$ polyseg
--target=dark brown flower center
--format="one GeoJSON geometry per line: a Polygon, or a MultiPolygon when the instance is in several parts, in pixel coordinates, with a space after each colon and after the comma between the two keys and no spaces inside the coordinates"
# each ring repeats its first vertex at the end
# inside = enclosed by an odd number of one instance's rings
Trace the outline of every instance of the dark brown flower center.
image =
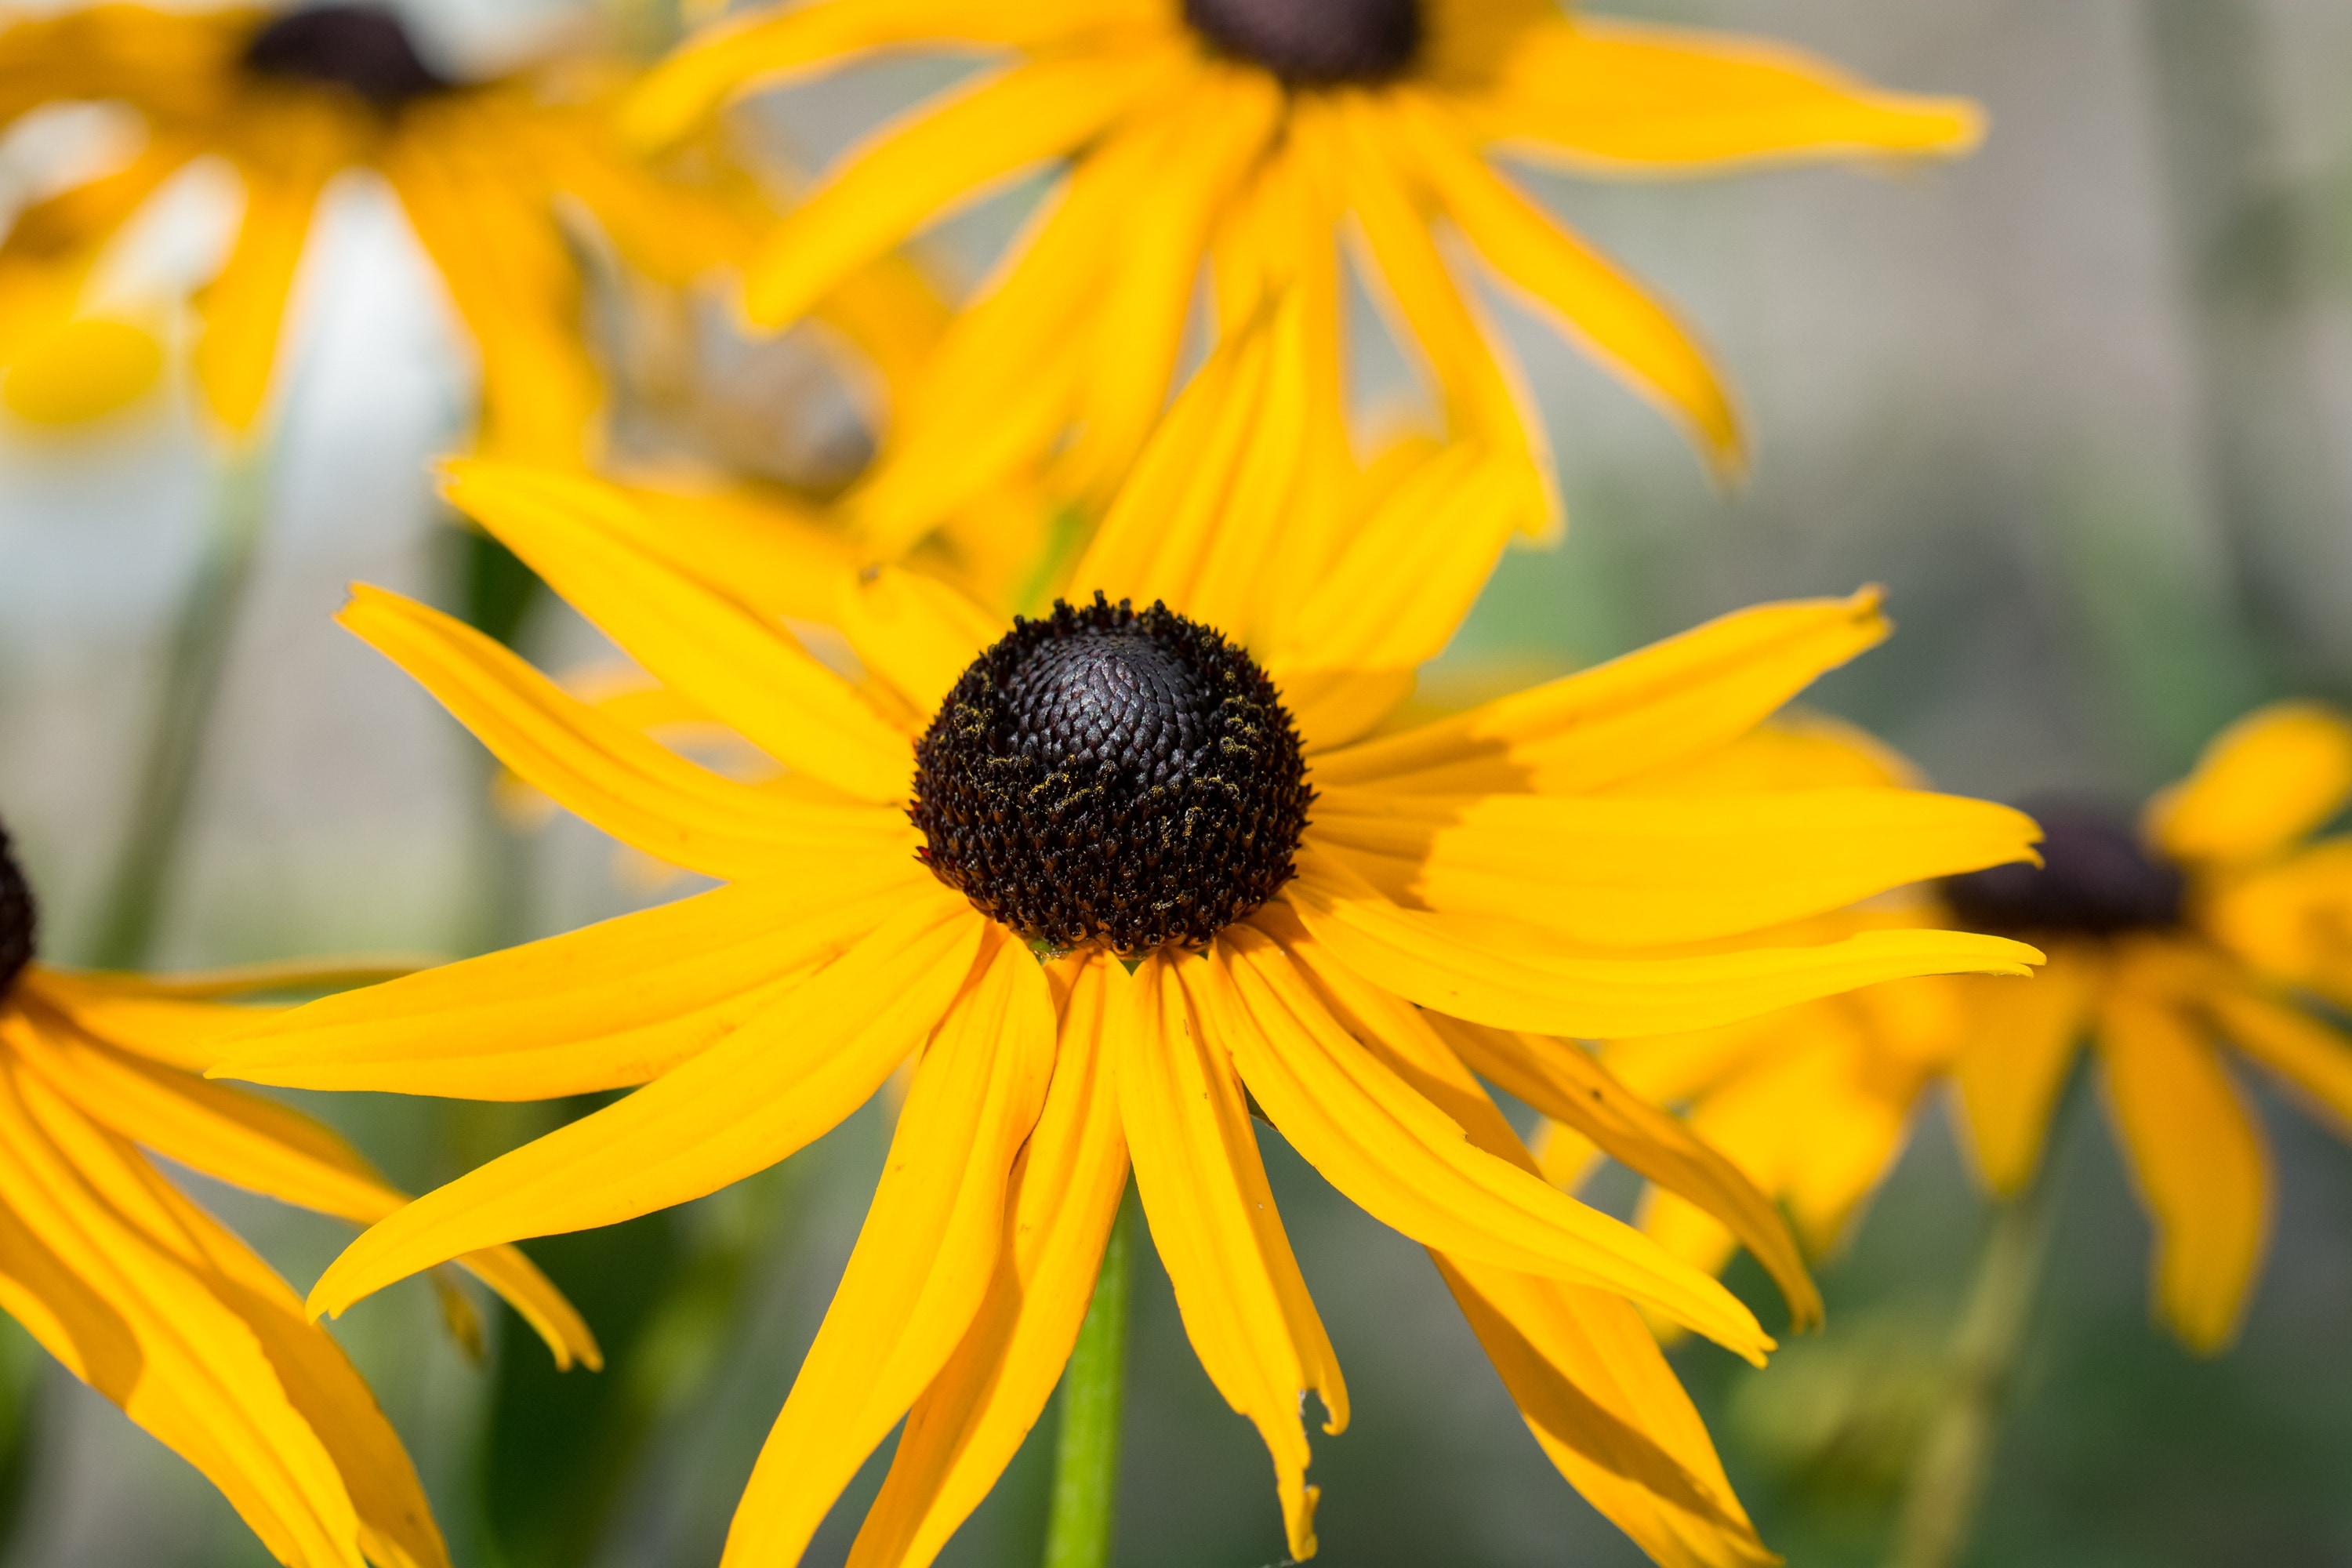
{"type": "Polygon", "coordinates": [[[1021,620],[963,673],[919,743],[911,818],[927,838],[921,859],[985,913],[1030,939],[1062,948],[1095,941],[1129,955],[1171,943],[1196,948],[1261,905],[1289,879],[1311,797],[1297,733],[1272,683],[1247,655],[1213,630],[1154,605],[1140,614],[1099,595],[1082,609],[1057,602],[1047,618],[1021,620]]]}
{"type": "Polygon", "coordinates": [[[37,907],[28,883],[14,856],[5,826],[0,826],[0,1001],[5,1001],[18,977],[35,955],[37,918],[37,907]]]}
{"type": "Polygon", "coordinates": [[[390,13],[364,5],[328,4],[285,12],[263,26],[247,47],[243,63],[258,75],[342,87],[382,110],[392,110],[417,99],[446,90],[454,85],[424,63],[400,23],[390,13]]]}
{"type": "Polygon", "coordinates": [[[1259,66],[1292,85],[1312,86],[1380,82],[1401,75],[1411,66],[1424,38],[1421,0],[1183,0],[1183,13],[1190,25],[1221,51],[1259,66]]]}
{"type": "Polygon", "coordinates": [[[2076,801],[2060,799],[2019,803],[2044,828],[2043,866],[2005,865],[1949,879],[1943,884],[1944,896],[1961,922],[1981,931],[2001,935],[2104,936],[2177,926],[2182,919],[2186,883],[2179,868],[2151,855],[2129,826],[2111,812],[2076,801]]]}

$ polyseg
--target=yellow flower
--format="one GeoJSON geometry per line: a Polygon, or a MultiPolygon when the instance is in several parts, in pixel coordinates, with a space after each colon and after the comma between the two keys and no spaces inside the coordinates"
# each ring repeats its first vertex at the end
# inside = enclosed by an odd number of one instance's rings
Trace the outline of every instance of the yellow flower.
{"type": "Polygon", "coordinates": [[[1759,1359],[1772,1342],[1717,1281],[1547,1184],[1475,1073],[1584,1128],[1626,1162],[1709,1204],[1776,1272],[1801,1320],[1818,1302],[1770,1207],[1670,1119],[1619,1090],[1567,1037],[1696,1026],[1899,974],[2021,971],[2032,950],[1985,936],[1908,931],[1811,946],[1759,945],[1745,934],[1905,881],[2026,855],[2032,824],[1988,804],[1887,788],[1720,795],[1701,813],[1643,783],[1698,766],[1815,677],[1885,635],[1874,596],[1763,606],[1591,671],[1417,728],[1372,733],[1468,608],[1510,530],[1510,473],[1466,450],[1425,453],[1375,488],[1270,529],[1250,509],[1282,503],[1300,449],[1261,416],[1285,363],[1260,331],[1217,354],[1177,405],[1049,616],[1007,626],[930,577],[888,566],[839,574],[833,616],[856,668],[828,668],[759,607],[772,592],[753,557],[679,531],[600,482],[478,462],[457,468],[450,494],[650,672],[789,769],[790,793],[734,783],[665,750],[445,615],[362,587],[343,623],[404,666],[523,778],[624,841],[728,884],[665,907],[314,1005],[244,1037],[219,1071],[265,1082],[505,1100],[644,1088],[424,1197],[362,1237],[321,1279],[311,1305],[330,1312],[461,1250],[617,1221],[709,1193],[805,1147],[915,1060],[886,1168],[849,1266],[735,1516],[728,1563],[795,1562],[844,1486],[903,1417],[907,1427],[852,1562],[926,1563],[989,1489],[1048,1399],[1076,1337],[1129,1166],[1201,1363],[1272,1450],[1292,1556],[1314,1551],[1305,1394],[1344,1427],[1346,1389],[1272,1203],[1251,1122],[1252,1103],[1340,1191],[1431,1250],[1539,1440],[1566,1476],[1663,1563],[1769,1562],[1634,1302],[1759,1359]]]}
{"type": "MultiPolygon", "coordinates": [[[[308,1568],[435,1568],[449,1561],[411,1463],[359,1374],[270,1267],[168,1181],[151,1155],[280,1200],[368,1225],[407,1201],[333,1131],[289,1107],[199,1077],[218,1041],[251,1022],[256,1009],[225,1005],[221,998],[358,979],[327,965],[286,966],[164,980],[60,970],[34,962],[32,897],[0,831],[0,1305],[65,1365],[205,1474],[281,1562],[308,1568]]],[[[561,1363],[600,1364],[594,1341],[569,1304],[519,1251],[495,1247],[457,1259],[508,1299],[545,1338],[561,1363]]]]}
{"type": "Polygon", "coordinates": [[[1108,495],[1148,436],[1176,368],[1204,258],[1221,323],[1241,323],[1276,289],[1304,289],[1319,345],[1315,383],[1300,395],[1337,405],[1341,377],[1339,235],[1352,233],[1371,278],[1434,380],[1454,428],[1523,457],[1523,526],[1546,527],[1550,514],[1538,428],[1439,243],[1447,224],[1498,274],[1637,388],[1677,415],[1720,464],[1738,461],[1738,419],[1714,369],[1671,313],[1496,172],[1494,153],[1601,174],[1653,178],[1762,161],[1836,156],[1954,154],[1975,142],[1979,117],[1969,103],[1883,94],[1780,45],[1563,13],[1549,0],[815,0],[721,25],[653,72],[627,103],[624,129],[646,145],[682,136],[734,94],[882,48],[1009,50],[1012,62],[879,133],[772,233],[747,279],[752,317],[772,325],[794,321],[850,269],[959,203],[1022,172],[1066,158],[1069,175],[978,302],[964,313],[861,500],[875,537],[894,548],[1001,478],[1053,453],[1078,494],[1108,495]]]}
{"type": "MultiPolygon", "coordinates": [[[[2285,1081],[2342,1125],[2352,1122],[2352,1046],[2320,1005],[2352,1006],[2352,838],[2305,839],[2352,795],[2352,724],[2329,709],[2291,701],[2253,713],[2215,739],[2191,776],[2150,803],[2137,834],[2123,819],[2074,801],[2033,808],[2047,832],[2042,869],[2011,866],[1948,880],[1938,898],[1910,910],[1860,911],[1827,924],[1953,923],[2023,937],[2048,950],[2050,964],[2031,987],[1995,986],[1963,978],[1900,982],[1716,1030],[1612,1045],[1609,1064],[1653,1100],[1690,1104],[1692,1123],[1767,1191],[1785,1199],[1813,1247],[1829,1247],[1897,1155],[1916,1098],[1948,1073],[1957,1083],[1964,1139],[1984,1180],[2004,1197],[2021,1192],[2039,1169],[2053,1109],[2085,1038],[2095,1043],[2106,1110],[2158,1233],[2152,1291],[2157,1313],[2192,1348],[2211,1352],[2234,1338],[2266,1245],[2272,1183],[2263,1133],[2225,1057],[2231,1049],[2285,1081]]],[[[1718,1225],[1664,1194],[1644,1216],[1652,1233],[1680,1255],[1716,1268],[1732,1247],[1718,1225]]],[[[1555,1137],[1546,1151],[1554,1176],[1573,1183],[1587,1156],[1579,1139],[1555,1137]]]]}
{"type": "Polygon", "coordinates": [[[69,310],[72,292],[107,242],[179,171],[207,154],[225,158],[244,184],[243,215],[225,264],[202,294],[194,369],[206,407],[232,433],[249,429],[268,402],[288,301],[321,192],[346,172],[373,169],[391,184],[474,342],[483,371],[482,440],[505,452],[559,461],[590,445],[604,392],[581,335],[582,279],[559,209],[572,202],[587,208],[635,267],[663,281],[683,283],[735,257],[750,234],[743,207],[719,192],[658,178],[615,143],[604,123],[613,67],[593,59],[478,84],[449,79],[420,55],[390,13],[353,5],[186,13],[109,4],[13,24],[0,37],[0,123],[56,101],[124,101],[144,121],[145,141],[123,165],[29,206],[0,246],[0,340],[38,325],[9,318],[69,310]]]}

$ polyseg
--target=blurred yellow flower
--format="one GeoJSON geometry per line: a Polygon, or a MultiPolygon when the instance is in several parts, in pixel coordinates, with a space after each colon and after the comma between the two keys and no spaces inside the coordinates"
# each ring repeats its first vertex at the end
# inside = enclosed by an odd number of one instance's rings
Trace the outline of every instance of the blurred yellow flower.
{"type": "Polygon", "coordinates": [[[16,417],[36,425],[63,426],[90,422],[123,409],[142,397],[154,384],[163,368],[163,350],[155,333],[144,325],[111,316],[70,316],[37,331],[29,342],[21,344],[0,375],[0,400],[16,417]]]}
{"type": "Polygon", "coordinates": [[[346,171],[372,169],[388,181],[446,286],[482,363],[482,440],[491,448],[554,462],[592,447],[604,390],[582,336],[582,275],[560,215],[568,202],[588,210],[633,266],[663,281],[686,283],[738,255],[751,232],[743,205],[727,194],[658,177],[613,141],[604,117],[616,71],[610,62],[581,58],[490,82],[454,81],[422,57],[391,13],[356,5],[184,13],[104,5],[15,23],[0,33],[0,124],[53,102],[124,101],[143,120],[146,139],[125,164],[30,206],[0,245],[0,300],[54,302],[53,277],[79,278],[111,237],[179,171],[206,155],[226,159],[244,184],[244,213],[224,265],[202,294],[194,371],[205,407],[231,432],[247,431],[266,407],[285,314],[320,194],[346,171]]]}
{"type": "MultiPolygon", "coordinates": [[[[257,1011],[221,999],[364,977],[325,965],[289,966],[163,980],[60,970],[35,962],[33,898],[0,830],[0,1305],[66,1366],[208,1477],[280,1562],[304,1568],[436,1568],[449,1560],[408,1457],[358,1373],[269,1265],[176,1188],[152,1162],[155,1155],[223,1182],[364,1225],[382,1218],[407,1201],[333,1131],[289,1107],[199,1077],[218,1040],[250,1024],[257,1011]]],[[[600,1364],[595,1342],[570,1305],[519,1251],[497,1247],[457,1259],[500,1293],[544,1336],[561,1363],[600,1364]]]]}
{"type": "MultiPolygon", "coordinates": [[[[2024,938],[2047,950],[2050,963],[2031,986],[1993,985],[1960,977],[1896,983],[1712,1031],[1610,1045],[1609,1065],[1654,1101],[1688,1104],[1693,1125],[1790,1209],[1814,1250],[1830,1247],[1897,1155],[1917,1096],[1947,1073],[1957,1081],[1963,1138],[1987,1184],[2005,1197],[2023,1190],[2040,1166],[2052,1110],[2085,1038],[2095,1043],[2106,1110],[2158,1234],[2152,1288],[2157,1312],[2192,1348],[2211,1352],[2233,1339],[2266,1247],[2272,1184],[2263,1135],[2226,1058],[2232,1052],[2278,1077],[2344,1130],[2352,1129],[2352,1045],[2330,1010],[2352,1005],[2352,837],[2306,840],[2352,796],[2352,722],[2315,704],[2289,701],[2252,713],[2213,741],[2192,775],[2149,804],[2137,833],[2120,818],[2074,801],[2029,806],[2046,830],[2042,868],[2014,865],[1956,879],[1912,909],[1858,911],[1824,925],[1838,931],[1892,924],[1952,924],[2024,938]]],[[[1711,1268],[1728,1257],[1732,1241],[1712,1220],[1663,1193],[1652,1199],[1643,1223],[1671,1250],[1711,1268]]],[[[1547,1145],[1549,1173],[1572,1184],[1590,1152],[1572,1135],[1547,1145]]]]}
{"type": "Polygon", "coordinates": [[[715,1191],[805,1147],[914,1062],[885,1171],[851,1261],[734,1518],[728,1564],[793,1563],[862,1463],[903,1419],[906,1427],[852,1562],[928,1563],[1003,1471],[1062,1375],[1130,1168],[1201,1364],[1272,1451],[1291,1555],[1315,1551],[1305,1394],[1341,1430],[1349,1397],[1259,1164],[1253,1105],[1344,1194],[1429,1248],[1541,1445],[1570,1480],[1662,1563],[1770,1563],[1634,1302],[1759,1360],[1772,1342],[1712,1279],[1549,1186],[1475,1075],[1502,1082],[1725,1218],[1776,1274],[1801,1322],[1819,1304],[1778,1216],[1718,1157],[1551,1036],[1696,1027],[1898,974],[2023,971],[2032,950],[2003,940],[1920,930],[1810,945],[1759,944],[1748,934],[1906,881],[2026,855],[2032,824],[2005,807],[1888,788],[1719,795],[1699,812],[1643,781],[1702,764],[1814,678],[1885,635],[1874,595],[1759,607],[1603,667],[1421,727],[1376,731],[1469,607],[1512,526],[1508,468],[1464,448],[1413,452],[1379,484],[1267,529],[1245,507],[1288,495],[1297,444],[1248,440],[1282,363],[1269,328],[1237,337],[1178,402],[1047,617],[1008,624],[932,577],[888,565],[835,574],[832,618],[854,665],[827,668],[770,613],[761,562],[599,482],[474,461],[457,468],[450,494],[660,681],[782,764],[791,791],[751,787],[699,767],[557,687],[507,650],[423,605],[362,587],[343,623],[404,665],[522,777],[621,840],[729,884],[677,903],[315,1005],[255,1029],[216,1071],[274,1084],[518,1100],[643,1085],[633,1094],[421,1198],[347,1250],[311,1297],[329,1312],[467,1249],[613,1223],[715,1191]]]}
{"type": "Polygon", "coordinates": [[[1763,42],[1564,13],[1550,0],[1052,0],[1010,6],[971,0],[815,0],[723,23],[656,69],[628,100],[624,129],[644,145],[671,143],[738,93],[885,48],[1010,50],[1012,62],[878,132],[770,236],[747,279],[753,319],[774,326],[796,319],[848,271],[959,204],[1021,173],[1066,159],[1068,176],[955,329],[860,501],[869,528],[900,543],[996,480],[1051,455],[1076,494],[1107,498],[1147,437],[1175,373],[1205,258],[1219,322],[1230,331],[1277,290],[1302,289],[1318,348],[1313,374],[1338,388],[1343,370],[1339,237],[1349,232],[1406,342],[1417,347],[1454,428],[1522,458],[1519,524],[1542,530],[1553,515],[1537,424],[1440,242],[1447,227],[1588,349],[1682,420],[1720,465],[1739,462],[1738,419],[1713,367],[1674,316],[1495,170],[1492,153],[1610,176],[1656,177],[1778,159],[1956,154],[1978,140],[1980,116],[1968,102],[1885,94],[1795,50],[1763,42]]]}

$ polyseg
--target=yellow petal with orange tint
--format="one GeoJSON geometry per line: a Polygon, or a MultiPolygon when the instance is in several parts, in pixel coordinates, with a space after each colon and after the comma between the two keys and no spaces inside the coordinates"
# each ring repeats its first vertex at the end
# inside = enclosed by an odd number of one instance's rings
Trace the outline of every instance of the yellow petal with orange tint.
{"type": "Polygon", "coordinates": [[[1771,1345],[1750,1312],[1714,1279],[1664,1255],[1624,1224],[1568,1197],[1526,1169],[1475,1147],[1459,1123],[1370,1055],[1324,1009],[1272,939],[1246,924],[1223,932],[1213,951],[1213,974],[1228,979],[1231,988],[1203,1011],[1251,1092],[1286,1138],[1340,1191],[1385,1224],[1433,1247],[1500,1268],[1605,1289],[1640,1300],[1758,1363],[1771,1345]]]}
{"type": "Polygon", "coordinates": [[[2137,1189],[2152,1215],[2158,1234],[2152,1284],[2157,1311],[2192,1350],[2210,1355],[2234,1338],[2265,1248],[2270,1221],[2272,1175],[2261,1130],[2210,1042],[2199,1037],[2187,1020],[2160,1003],[2124,994],[2108,997],[2099,1015],[2100,1058],[2112,1115],[2137,1189]]]}
{"type": "Polygon", "coordinates": [[[607,521],[609,513],[632,508],[625,497],[594,480],[498,466],[453,464],[446,487],[451,502],[480,521],[533,567],[554,589],[666,684],[671,684],[784,763],[861,799],[892,803],[904,797],[911,765],[908,742],[843,679],[816,661],[783,630],[626,542],[626,532],[607,521]]]}
{"type": "Polygon", "coordinates": [[[625,1099],[525,1145],[420,1198],[362,1236],[332,1264],[310,1294],[312,1310],[334,1313],[393,1282],[459,1255],[499,1243],[609,1225],[706,1194],[778,1162],[828,1131],[866,1100],[933,1026],[960,988],[983,934],[983,923],[960,898],[909,898],[906,910],[751,1022],[625,1099]]]}
{"type": "Polygon", "coordinates": [[[1412,90],[1399,90],[1392,112],[1380,118],[1394,156],[1416,170],[1435,200],[1495,269],[1552,315],[1558,326],[1689,428],[1718,468],[1737,471],[1743,464],[1741,431],[1728,395],[1706,353],[1662,303],[1498,175],[1470,145],[1470,132],[1436,100],[1412,90]]]}
{"type": "Polygon", "coordinates": [[[1766,1568],[1781,1561],[1764,1547],[1732,1490],[1704,1425],[1638,1312],[1610,1292],[1498,1270],[1433,1254],[1458,1302],[1537,1440],[1570,1484],[1664,1568],[1766,1568]]]}
{"type": "Polygon", "coordinates": [[[2179,859],[2228,863],[2253,860],[2278,852],[2328,820],[2352,797],[2352,719],[2324,704],[2298,701],[2273,704],[2240,720],[2210,742],[2190,777],[2150,803],[2147,826],[2158,847],[2179,859]]]}
{"type": "Polygon", "coordinates": [[[1324,1403],[1328,1433],[1345,1429],[1349,1400],[1334,1354],[1297,1266],[1268,1187],[1241,1088],[1223,1049],[1205,1036],[1193,992],[1212,981],[1201,961],[1163,952],[1146,959],[1135,973],[1127,1019],[1114,1021],[1118,1099],[1139,1188],[1155,1246],[1169,1273],[1186,1333],[1202,1367],[1230,1406],[1254,1423],[1274,1460],[1290,1556],[1299,1561],[1315,1555],[1314,1512],[1319,1489],[1304,1481],[1311,1453],[1303,1423],[1305,1396],[1311,1389],[1324,1403]]]}
{"type": "Polygon", "coordinates": [[[1685,797],[1563,798],[1513,795],[1455,796],[1325,788],[1317,801],[1312,835],[1394,899],[1441,912],[1516,919],[1556,932],[1572,943],[1612,950],[1706,941],[1826,913],[1899,886],[2031,858],[2041,831],[2030,816],[1998,804],[1906,789],[1822,789],[1711,797],[1698,809],[1685,797]]]}
{"type": "Polygon", "coordinates": [[[1478,127],[1517,152],[1588,170],[1643,175],[1766,161],[1865,155],[1952,156],[1972,150],[1983,134],[1984,113],[1969,100],[1893,93],[1872,88],[1822,59],[1776,42],[1589,16],[1530,26],[1516,38],[1492,87],[1471,101],[1478,127]]]}
{"type": "Polygon", "coordinates": [[[1004,1228],[994,1279],[961,1343],[909,1413],[887,1477],[849,1554],[850,1568],[924,1568],[987,1494],[1047,1405],[1079,1333],[1129,1173],[1126,1142],[1119,1123],[1112,1049],[1112,1014],[1125,1010],[1128,977],[1119,963],[1097,952],[1074,962],[1066,984],[1051,1089],[1008,1186],[1004,1228]]]}
{"type": "Polygon", "coordinates": [[[1740,951],[1654,958],[1596,956],[1562,947],[1534,929],[1459,920],[1401,908],[1311,842],[1298,855],[1299,877],[1284,892],[1311,931],[1343,961],[1424,1006],[1495,1026],[1553,1035],[1603,1038],[1698,1029],[1885,980],[1928,973],[1973,973],[2025,975],[2041,956],[2034,949],[2004,939],[1947,931],[1879,931],[1810,946],[1758,946],[1740,951]]]}
{"type": "Polygon", "coordinates": [[[992,927],[978,961],[924,1052],[897,1124],[883,1175],[844,1276],[743,1492],[722,1554],[722,1568],[797,1562],[842,1489],[949,1361],[989,1290],[1005,1231],[1007,1183],[1014,1159],[1037,1121],[1055,1068],[1055,1021],[1045,981],[1033,955],[1012,935],[992,927]]]}
{"type": "MultiPolygon", "coordinates": [[[[189,1205],[126,1144],[82,1121],[59,1098],[19,1068],[0,1067],[0,1304],[75,1373],[204,1473],[282,1563],[362,1568],[358,1509],[324,1437],[300,1407],[272,1352],[279,1330],[315,1335],[282,1284],[273,1294],[222,1274],[218,1262],[235,1258],[268,1275],[243,1245],[189,1205]]],[[[422,1563],[446,1563],[418,1492],[416,1550],[422,1563]]]]}
{"type": "MultiPolygon", "coordinates": [[[[69,1028],[44,1028],[37,1016],[0,1020],[0,1036],[60,1094],[90,1118],[167,1159],[223,1182],[365,1226],[384,1217],[408,1200],[335,1131],[293,1108],[115,1052],[69,1028]]],[[[460,1261],[511,1303],[546,1341],[560,1370],[577,1361],[601,1368],[602,1352],[577,1311],[530,1260],[509,1247],[461,1258],[460,1261]]]]}
{"type": "Polygon", "coordinates": [[[775,879],[726,888],[253,1021],[234,1043],[214,1047],[212,1075],[299,1088],[374,1090],[495,1100],[537,1100],[644,1083],[776,1007],[810,973],[859,944],[908,903],[928,907],[936,882],[911,861],[868,866],[858,878],[775,879]]]}
{"type": "Polygon", "coordinates": [[[911,848],[903,816],[886,807],[792,800],[730,780],[681,756],[563,690],[497,641],[436,610],[380,589],[358,584],[337,622],[402,666],[518,774],[589,822],[657,858],[712,877],[733,879],[790,869],[806,858],[831,858],[862,848],[880,858],[911,848]]]}
{"type": "Polygon", "coordinates": [[[848,275],[986,187],[1056,157],[1088,141],[1147,98],[1167,91],[1196,69],[1183,49],[1162,47],[1129,53],[1028,61],[918,108],[908,119],[885,126],[776,226],[746,272],[746,307],[756,323],[771,329],[800,319],[848,275]]]}
{"type": "Polygon", "coordinates": [[[1880,642],[1890,633],[1876,589],[1847,598],[1780,602],[1739,611],[1602,665],[1482,705],[1460,715],[1322,754],[1313,764],[1318,786],[1371,784],[1413,793],[1579,792],[1601,788],[1701,756],[1743,735],[1821,675],[1880,642]]]}
{"type": "Polygon", "coordinates": [[[1592,1056],[1573,1044],[1547,1037],[1509,1033],[1431,1013],[1430,1023],[1472,1069],[1539,1111],[1579,1132],[1612,1157],[1707,1213],[1731,1231],[1770,1273],[1788,1301],[1793,1330],[1817,1325],[1822,1313],[1822,1300],[1785,1222],[1773,1204],[1730,1160],[1674,1117],[1633,1095],[1592,1056]]]}
{"type": "Polygon", "coordinates": [[[1035,0],[1018,6],[976,7],[965,0],[818,0],[813,3],[739,15],[703,31],[640,81],[622,107],[621,132],[644,147],[661,147],[679,139],[733,95],[863,52],[896,46],[981,45],[1034,47],[1107,22],[1148,17],[1151,12],[1135,0],[1035,0]]]}
{"type": "Polygon", "coordinates": [[[2041,1163],[2052,1113],[2087,1030],[2108,969],[2104,956],[2082,944],[2054,946],[2045,968],[2028,987],[1983,983],[1970,986],[1973,1017],[1967,1039],[1952,1068],[1959,1096],[1962,1137],[1980,1174],[1995,1194],[2007,1198],[2022,1191],[2041,1163]]]}

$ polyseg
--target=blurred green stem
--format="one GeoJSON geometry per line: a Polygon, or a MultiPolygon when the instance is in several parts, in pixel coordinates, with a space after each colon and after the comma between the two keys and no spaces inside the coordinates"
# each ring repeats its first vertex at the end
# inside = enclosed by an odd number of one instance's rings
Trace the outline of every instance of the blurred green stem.
{"type": "Polygon", "coordinates": [[[1114,1531],[1130,1289],[1131,1206],[1123,1203],[1107,1245],[1095,1292],[1063,1379],[1061,1420],[1044,1568],[1107,1568],[1114,1531]]]}
{"type": "Polygon", "coordinates": [[[2022,1194],[1999,1206],[1979,1254],[1970,1291],[1953,1342],[1949,1384],[1913,1459],[1905,1491],[1889,1568],[1957,1568],[1967,1549],[2040,1289],[2050,1237],[2053,1150],[2048,1150],[2038,1175],[2022,1194]]]}
{"type": "Polygon", "coordinates": [[[269,447],[258,440],[228,457],[218,478],[210,531],[201,563],[180,608],[139,775],[138,791],[98,922],[90,959],[103,968],[136,968],[147,963],[183,846],[181,840],[222,685],[234,634],[265,533],[269,447]]]}

